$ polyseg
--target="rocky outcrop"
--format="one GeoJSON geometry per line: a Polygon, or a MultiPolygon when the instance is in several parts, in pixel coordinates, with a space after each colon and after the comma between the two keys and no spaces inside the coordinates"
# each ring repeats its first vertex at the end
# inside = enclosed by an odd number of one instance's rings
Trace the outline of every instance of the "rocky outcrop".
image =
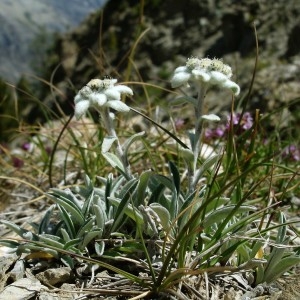
{"type": "MultiPolygon", "coordinates": [[[[46,104],[55,109],[53,98],[59,102],[66,114],[72,112],[74,94],[91,78],[107,75],[115,77],[122,81],[141,80],[170,88],[169,81],[172,72],[176,66],[182,65],[188,56],[205,56],[223,58],[224,62],[233,67],[235,81],[241,85],[242,93],[238,100],[247,95],[254,69],[256,49],[254,23],[256,27],[259,49],[258,65],[256,71],[256,78],[248,105],[249,109],[259,108],[264,113],[300,96],[300,86],[298,82],[300,71],[299,47],[300,25],[300,2],[295,0],[287,1],[283,0],[269,1],[243,0],[239,1],[229,0],[202,0],[144,0],[144,7],[140,7],[143,1],[135,0],[108,1],[103,11],[93,14],[78,28],[60,37],[48,59],[46,79],[51,77],[57,91],[51,94],[44,92],[42,96],[46,104]]],[[[217,111],[227,110],[230,104],[230,95],[226,92],[210,95],[210,109],[217,111]]],[[[160,92],[158,97],[173,97],[160,92]]],[[[35,111],[31,112],[30,118],[34,118],[35,111]]],[[[292,108],[299,107],[299,100],[292,108]]]]}

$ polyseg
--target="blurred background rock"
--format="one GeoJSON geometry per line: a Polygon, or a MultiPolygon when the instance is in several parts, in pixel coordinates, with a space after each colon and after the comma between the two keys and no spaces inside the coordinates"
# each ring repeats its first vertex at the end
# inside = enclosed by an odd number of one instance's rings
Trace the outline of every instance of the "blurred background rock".
{"type": "Polygon", "coordinates": [[[70,1],[52,0],[0,0],[0,7],[0,76],[5,79],[11,82],[17,82],[22,74],[27,73],[29,74],[42,68],[40,64],[47,52],[57,34],[65,32],[79,25],[89,14],[97,9],[101,8],[106,0],[74,0],[70,1]]]}
{"type": "MultiPolygon", "coordinates": [[[[21,19],[15,18],[14,22],[20,30],[14,38],[11,33],[6,35],[6,43],[13,50],[12,55],[1,55],[2,60],[14,62],[6,65],[6,71],[1,74],[5,81],[17,80],[15,84],[17,89],[2,83],[3,88],[12,92],[2,100],[0,110],[3,115],[3,103],[15,103],[18,98],[19,111],[15,123],[23,122],[42,122],[49,117],[42,107],[41,103],[60,116],[58,104],[67,115],[73,111],[73,98],[77,91],[91,78],[109,75],[122,80],[141,80],[170,88],[169,79],[175,67],[184,64],[186,58],[192,56],[205,56],[222,58],[225,63],[231,65],[234,73],[233,80],[240,84],[242,91],[240,99],[247,94],[253,73],[255,58],[255,38],[253,22],[256,26],[259,45],[259,55],[256,78],[250,100],[248,110],[260,109],[262,113],[271,111],[283,105],[289,104],[281,113],[289,117],[283,117],[286,128],[300,119],[299,107],[300,85],[300,0],[277,0],[273,1],[261,0],[185,0],[109,0],[102,11],[95,9],[101,6],[100,1],[42,1],[24,0],[17,3],[40,3],[36,7],[39,16],[34,17],[35,6],[31,6],[30,10],[21,14],[21,19]],[[38,76],[43,80],[32,80],[31,76],[20,75],[24,72],[38,76]],[[78,27],[74,27],[89,11],[93,11],[78,27]],[[76,7],[72,18],[67,16],[74,2],[76,7]],[[42,13],[49,3],[53,4],[46,15],[42,13]],[[24,56],[23,48],[30,49],[28,56],[24,56]],[[136,39],[142,34],[141,38],[135,47],[136,39]],[[52,88],[46,83],[51,81],[52,88]],[[31,38],[24,40],[28,34],[31,38]],[[132,60],[134,65],[128,67],[132,60]],[[134,47],[135,51],[129,56],[134,47]]],[[[227,91],[223,92],[210,95],[209,110],[218,113],[228,110],[231,98],[227,91]]],[[[1,18],[12,19],[8,16],[12,8],[5,13],[1,10],[1,18]]],[[[158,93],[157,98],[166,99],[172,96],[158,93]]],[[[2,0],[1,4],[15,2],[2,0]]],[[[8,125],[2,125],[2,133],[8,125]]],[[[269,126],[275,126],[278,120],[269,126]]],[[[300,130],[297,126],[291,130],[300,130]]]]}

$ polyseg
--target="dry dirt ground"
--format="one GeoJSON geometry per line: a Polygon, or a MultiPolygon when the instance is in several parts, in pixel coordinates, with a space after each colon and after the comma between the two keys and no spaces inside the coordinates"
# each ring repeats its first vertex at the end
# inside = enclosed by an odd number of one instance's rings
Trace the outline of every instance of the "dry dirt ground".
{"type": "MultiPolygon", "coordinates": [[[[96,270],[86,274],[82,273],[84,266],[78,266],[75,270],[62,266],[43,256],[36,258],[24,255],[20,258],[15,255],[9,255],[6,247],[0,247],[0,300],[51,299],[55,300],[88,299],[181,299],[209,299],[214,300],[221,299],[228,300],[239,299],[243,300],[250,299],[262,300],[267,299],[295,300],[300,299],[300,268],[293,269],[293,275],[287,274],[271,285],[260,285],[254,288],[248,284],[246,273],[221,274],[211,277],[202,276],[187,278],[180,288],[182,292],[171,291],[165,294],[155,295],[148,295],[147,291],[131,283],[126,279],[102,269],[96,270]]],[[[26,226],[27,222],[38,222],[45,208],[45,201],[29,201],[33,197],[20,192],[21,183],[16,190],[14,187],[13,195],[2,192],[1,197],[0,218],[13,221],[20,225],[26,226]]],[[[15,236],[0,224],[0,237],[5,238],[15,236]]],[[[139,274],[147,277],[147,274],[139,274]]]]}

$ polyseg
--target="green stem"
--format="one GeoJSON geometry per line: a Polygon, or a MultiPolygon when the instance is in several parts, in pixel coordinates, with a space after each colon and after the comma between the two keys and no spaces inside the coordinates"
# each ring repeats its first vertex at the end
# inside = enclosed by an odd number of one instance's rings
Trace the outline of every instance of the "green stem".
{"type": "Polygon", "coordinates": [[[203,126],[203,122],[201,118],[203,114],[204,108],[204,100],[206,93],[207,89],[207,85],[203,83],[198,89],[197,105],[195,108],[195,127],[194,140],[192,145],[192,149],[194,157],[193,164],[192,173],[190,177],[190,192],[194,192],[197,181],[195,177],[197,168],[197,164],[201,149],[202,130],[203,126]]]}
{"type": "Polygon", "coordinates": [[[124,152],[117,135],[114,127],[113,120],[110,115],[109,109],[108,108],[104,108],[100,113],[104,127],[105,127],[109,136],[116,138],[117,145],[116,148],[116,154],[121,161],[124,167],[124,169],[128,178],[132,177],[130,169],[130,165],[129,165],[127,157],[125,157],[124,152]]]}

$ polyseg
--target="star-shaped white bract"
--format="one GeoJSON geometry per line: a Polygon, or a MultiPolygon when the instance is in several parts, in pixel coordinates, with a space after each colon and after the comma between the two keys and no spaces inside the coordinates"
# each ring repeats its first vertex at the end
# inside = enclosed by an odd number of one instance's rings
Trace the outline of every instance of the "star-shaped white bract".
{"type": "Polygon", "coordinates": [[[115,79],[102,79],[104,80],[96,79],[92,79],[87,85],[82,88],[74,98],[75,106],[75,115],[77,119],[78,119],[84,115],[90,107],[94,107],[98,109],[103,109],[104,107],[108,107],[120,112],[126,112],[130,110],[130,109],[125,103],[121,101],[121,94],[133,95],[133,91],[128,87],[124,85],[115,85],[118,81],[115,79]]]}
{"type": "Polygon", "coordinates": [[[205,58],[201,59],[192,57],[187,60],[186,65],[176,68],[174,72],[174,75],[171,81],[172,87],[175,88],[184,85],[188,85],[188,81],[193,81],[197,84],[207,83],[213,85],[217,85],[226,88],[231,89],[234,94],[237,95],[240,93],[240,87],[234,82],[230,80],[232,73],[231,67],[225,64],[219,59],[213,59],[205,58]]]}

